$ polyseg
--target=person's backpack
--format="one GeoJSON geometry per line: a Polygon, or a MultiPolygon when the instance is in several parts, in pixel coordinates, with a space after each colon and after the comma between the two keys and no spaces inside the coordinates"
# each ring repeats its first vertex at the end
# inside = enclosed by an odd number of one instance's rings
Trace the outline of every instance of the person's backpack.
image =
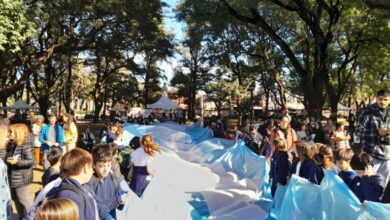
{"type": "MultiPolygon", "coordinates": [[[[85,198],[80,189],[70,184],[63,185],[61,182],[59,186],[55,186],[48,191],[42,200],[37,203],[34,202],[33,206],[30,209],[27,216],[26,215],[25,220],[34,220],[35,215],[38,208],[41,205],[45,202],[54,199],[56,199],[58,195],[61,191],[67,190],[72,191],[84,200],[83,201],[84,207],[86,207],[86,202],[85,198]]],[[[38,199],[37,196],[39,194],[36,194],[36,198],[34,199],[38,199]]],[[[79,208],[82,209],[83,209],[83,207],[79,208]]]]}
{"type": "Polygon", "coordinates": [[[46,198],[47,200],[56,199],[59,193],[66,190],[71,191],[77,194],[83,201],[84,207],[86,207],[86,201],[84,196],[80,189],[79,189],[75,186],[71,184],[62,184],[58,187],[54,188],[47,194],[46,198]]]}

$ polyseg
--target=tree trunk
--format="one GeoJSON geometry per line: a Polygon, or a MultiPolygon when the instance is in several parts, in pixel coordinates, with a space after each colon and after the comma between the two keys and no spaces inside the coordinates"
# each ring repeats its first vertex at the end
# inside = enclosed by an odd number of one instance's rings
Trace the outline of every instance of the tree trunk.
{"type": "MultiPolygon", "coordinates": [[[[64,105],[67,113],[71,112],[71,105],[73,97],[73,82],[72,77],[73,73],[72,68],[73,68],[72,55],[72,51],[69,47],[69,49],[67,53],[68,57],[67,63],[68,61],[68,68],[67,66],[68,71],[67,82],[66,80],[65,90],[64,105]]],[[[70,40],[73,40],[74,36],[75,17],[72,15],[71,14],[69,21],[69,32],[70,40]]]]}
{"type": "MultiPolygon", "coordinates": [[[[7,101],[8,97],[2,97],[0,94],[2,106],[5,107],[7,106],[7,101]]],[[[7,114],[7,110],[3,109],[3,112],[6,116],[7,114]]]]}
{"type": "Polygon", "coordinates": [[[253,121],[254,117],[254,108],[253,104],[254,106],[253,101],[253,90],[251,90],[250,93],[250,120],[253,121]]]}
{"type": "Polygon", "coordinates": [[[66,112],[70,112],[71,110],[72,94],[73,83],[72,78],[72,66],[73,68],[72,60],[72,56],[70,52],[68,55],[68,73],[65,88],[64,106],[66,111],[66,112]]]}
{"type": "Polygon", "coordinates": [[[230,112],[230,115],[233,115],[234,114],[234,110],[232,96],[231,94],[229,97],[229,106],[230,110],[229,108],[230,112]]]}
{"type": "Polygon", "coordinates": [[[188,102],[189,104],[188,115],[188,119],[192,121],[194,121],[195,117],[195,108],[196,94],[193,90],[193,88],[192,86],[188,102]]]}
{"type": "Polygon", "coordinates": [[[105,90],[103,98],[103,115],[106,115],[107,110],[107,106],[108,98],[107,90],[105,90]]]}
{"type": "Polygon", "coordinates": [[[338,109],[338,104],[340,100],[339,96],[336,93],[334,87],[333,87],[329,85],[328,87],[332,87],[327,89],[328,91],[328,96],[329,104],[331,111],[331,115],[337,115],[338,109]]]}
{"type": "Polygon", "coordinates": [[[239,97],[240,93],[237,97],[236,101],[237,101],[238,118],[238,125],[241,126],[242,124],[242,110],[240,101],[241,101],[239,97]]]}
{"type": "Polygon", "coordinates": [[[278,90],[280,98],[281,107],[283,111],[286,110],[287,110],[287,101],[285,93],[285,90],[282,81],[280,73],[272,64],[272,63],[268,55],[267,49],[265,47],[263,51],[264,55],[264,59],[265,63],[270,71],[272,71],[273,75],[273,77],[278,87],[278,90]]]}
{"type": "Polygon", "coordinates": [[[101,60],[101,56],[100,56],[98,48],[97,49],[96,47],[94,52],[96,57],[95,66],[96,64],[96,79],[95,86],[93,92],[93,98],[94,106],[95,106],[93,118],[93,122],[97,122],[99,119],[100,113],[102,106],[102,82],[102,77],[101,60]]]}
{"type": "Polygon", "coordinates": [[[62,111],[63,96],[63,93],[61,92],[59,92],[58,99],[58,112],[61,113],[62,111]]]}
{"type": "Polygon", "coordinates": [[[97,122],[99,120],[100,112],[102,108],[102,102],[95,98],[94,99],[94,103],[95,107],[94,111],[93,122],[97,122]]]}
{"type": "Polygon", "coordinates": [[[49,108],[50,108],[51,102],[49,100],[49,96],[41,96],[37,101],[39,106],[41,115],[46,116],[49,108]]]}
{"type": "Polygon", "coordinates": [[[306,103],[305,106],[307,106],[307,110],[309,115],[315,117],[316,119],[320,119],[322,112],[322,108],[324,104],[325,100],[324,99],[324,88],[323,90],[324,85],[323,81],[317,76],[313,76],[312,78],[304,77],[301,82],[302,83],[301,88],[303,88],[304,98],[306,103]]]}
{"type": "Polygon", "coordinates": [[[191,79],[190,97],[189,99],[190,103],[189,113],[188,116],[189,120],[194,121],[195,117],[195,104],[196,100],[197,84],[196,86],[197,80],[197,65],[195,65],[191,71],[191,75],[190,73],[191,79]]]}
{"type": "Polygon", "coordinates": [[[280,102],[282,110],[282,111],[287,110],[287,99],[285,94],[285,90],[280,76],[280,73],[276,71],[278,73],[274,73],[275,75],[275,80],[278,86],[278,89],[280,98],[280,102]]]}
{"type": "Polygon", "coordinates": [[[219,118],[222,114],[221,115],[223,104],[221,103],[214,102],[217,110],[217,114],[219,118]]]}
{"type": "Polygon", "coordinates": [[[149,83],[150,79],[150,75],[149,70],[150,72],[149,68],[148,70],[145,77],[144,90],[144,95],[143,93],[144,101],[144,108],[146,108],[149,103],[149,89],[150,81],[149,83]]]}

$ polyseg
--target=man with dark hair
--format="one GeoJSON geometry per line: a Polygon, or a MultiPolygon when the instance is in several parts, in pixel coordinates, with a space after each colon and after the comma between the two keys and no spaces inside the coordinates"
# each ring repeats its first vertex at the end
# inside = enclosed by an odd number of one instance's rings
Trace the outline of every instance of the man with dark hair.
{"type": "Polygon", "coordinates": [[[356,133],[360,138],[363,150],[373,157],[374,171],[381,174],[386,178],[389,176],[390,170],[390,113],[389,109],[390,99],[390,89],[383,89],[377,92],[376,103],[369,105],[367,109],[363,110],[359,117],[357,126],[356,133]]]}

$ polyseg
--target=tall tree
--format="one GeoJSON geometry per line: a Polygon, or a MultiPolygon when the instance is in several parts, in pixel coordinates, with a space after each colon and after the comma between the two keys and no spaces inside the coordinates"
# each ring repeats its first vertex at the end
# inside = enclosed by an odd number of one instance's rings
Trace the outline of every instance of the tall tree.
{"type": "Polygon", "coordinates": [[[212,82],[207,84],[205,88],[205,92],[207,93],[207,99],[213,102],[214,102],[215,106],[217,110],[218,116],[221,116],[223,108],[226,108],[227,105],[229,100],[228,99],[232,94],[234,87],[234,85],[226,81],[220,80],[221,81],[212,82]]]}
{"type": "MultiPolygon", "coordinates": [[[[306,106],[311,114],[318,116],[326,100],[326,93],[328,96],[330,105],[333,112],[337,111],[337,104],[340,99],[342,92],[339,94],[337,88],[342,88],[346,81],[332,81],[335,71],[337,77],[343,74],[347,75],[344,79],[348,79],[348,69],[352,67],[350,63],[356,58],[356,52],[362,43],[360,40],[350,41],[350,46],[337,45],[340,39],[345,38],[345,34],[338,37],[338,33],[350,33],[345,31],[353,22],[352,18],[344,17],[344,13],[350,10],[362,10],[362,5],[351,1],[325,1],[321,0],[311,1],[287,1],[271,0],[260,3],[256,1],[243,5],[237,1],[220,0],[232,16],[244,22],[257,26],[263,30],[285,54],[295,71],[300,77],[301,88],[303,92],[306,106]],[[302,40],[306,46],[300,49],[295,47],[294,42],[298,42],[298,40],[302,40]],[[274,25],[275,15],[278,19],[279,29],[274,25]],[[335,56],[342,58],[341,63],[334,59],[335,56]],[[290,23],[291,18],[294,20],[295,24],[290,23]],[[343,19],[350,21],[344,24],[343,19]],[[285,19],[280,18],[282,13],[285,19]]],[[[352,38],[358,38],[359,32],[363,33],[361,27],[352,38]]]]}

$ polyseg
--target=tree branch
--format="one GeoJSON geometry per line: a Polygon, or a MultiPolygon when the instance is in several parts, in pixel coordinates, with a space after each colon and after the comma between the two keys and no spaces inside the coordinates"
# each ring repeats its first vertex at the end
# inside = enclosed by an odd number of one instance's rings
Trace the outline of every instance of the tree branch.
{"type": "Polygon", "coordinates": [[[292,5],[287,4],[282,2],[278,0],[271,0],[273,3],[286,10],[291,11],[296,11],[297,13],[298,9],[298,8],[292,5]]]}
{"type": "Polygon", "coordinates": [[[243,22],[252,24],[256,24],[256,21],[252,18],[244,16],[240,14],[231,6],[230,5],[227,1],[228,0],[222,0],[222,2],[224,5],[228,10],[229,14],[230,14],[239,20],[243,21],[243,22]]]}
{"type": "Polygon", "coordinates": [[[270,27],[264,19],[264,18],[259,15],[256,9],[251,9],[251,12],[256,21],[256,25],[263,29],[270,37],[282,50],[287,56],[294,67],[300,75],[305,75],[305,71],[295,55],[288,44],[270,27]]]}
{"type": "Polygon", "coordinates": [[[366,5],[370,7],[371,8],[388,9],[390,10],[390,0],[365,0],[366,5]]]}

